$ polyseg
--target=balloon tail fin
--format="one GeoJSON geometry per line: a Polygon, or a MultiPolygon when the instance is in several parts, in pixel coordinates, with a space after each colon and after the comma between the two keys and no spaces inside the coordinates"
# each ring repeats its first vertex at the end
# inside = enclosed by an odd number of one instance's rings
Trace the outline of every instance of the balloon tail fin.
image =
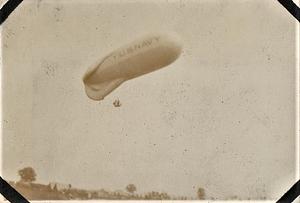
{"type": "Polygon", "coordinates": [[[104,82],[97,84],[93,85],[89,85],[85,84],[85,90],[88,97],[94,100],[99,100],[97,101],[104,99],[104,97],[110,93],[119,86],[126,80],[122,78],[121,78],[110,81],[104,82]]]}

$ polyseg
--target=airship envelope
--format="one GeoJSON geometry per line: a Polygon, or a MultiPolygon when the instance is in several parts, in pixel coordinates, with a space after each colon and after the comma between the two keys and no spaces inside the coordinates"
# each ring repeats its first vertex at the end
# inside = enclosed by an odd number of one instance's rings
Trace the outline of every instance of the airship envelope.
{"type": "Polygon", "coordinates": [[[94,100],[101,100],[124,82],[139,76],[146,74],[164,67],[175,61],[180,55],[182,48],[179,38],[175,35],[155,34],[157,35],[150,35],[126,45],[116,50],[109,54],[96,64],[88,69],[83,78],[86,93],[88,97],[94,100]]]}

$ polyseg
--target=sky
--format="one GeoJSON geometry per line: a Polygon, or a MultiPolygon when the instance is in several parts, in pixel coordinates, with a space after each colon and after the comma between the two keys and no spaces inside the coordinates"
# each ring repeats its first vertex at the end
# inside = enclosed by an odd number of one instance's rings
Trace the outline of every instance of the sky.
{"type": "Polygon", "coordinates": [[[136,184],[138,193],[153,191],[167,192],[172,195],[194,197],[199,186],[204,188],[208,197],[223,199],[234,196],[256,199],[265,197],[269,199],[280,197],[295,180],[295,36],[295,21],[277,1],[259,0],[233,0],[171,1],[155,0],[151,1],[65,0],[29,0],[23,2],[7,19],[2,29],[2,104],[2,167],[3,177],[9,180],[18,180],[17,170],[27,166],[33,167],[37,174],[37,182],[43,183],[56,182],[70,184],[74,187],[88,189],[124,190],[127,184],[136,184]],[[183,41],[183,51],[179,59],[165,68],[124,83],[100,102],[90,100],[85,94],[82,78],[88,67],[112,51],[144,35],[156,32],[164,33],[175,32],[183,41]],[[119,99],[122,105],[119,109],[113,106],[114,99],[119,99]]]}

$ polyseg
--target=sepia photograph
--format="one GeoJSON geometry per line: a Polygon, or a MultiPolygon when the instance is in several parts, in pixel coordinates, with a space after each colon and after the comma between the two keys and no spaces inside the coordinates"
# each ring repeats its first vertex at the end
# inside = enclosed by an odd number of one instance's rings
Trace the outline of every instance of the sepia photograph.
{"type": "Polygon", "coordinates": [[[260,0],[27,0],[20,3],[1,26],[1,90],[2,94],[1,133],[1,177],[28,200],[192,200],[219,201],[232,200],[249,201],[278,200],[299,178],[299,137],[298,133],[299,71],[299,26],[297,21],[278,1],[260,0]]]}

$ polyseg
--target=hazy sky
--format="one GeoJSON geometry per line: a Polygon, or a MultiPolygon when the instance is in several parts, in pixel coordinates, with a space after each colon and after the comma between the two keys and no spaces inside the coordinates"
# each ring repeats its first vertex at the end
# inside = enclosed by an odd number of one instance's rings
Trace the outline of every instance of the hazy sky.
{"type": "Polygon", "coordinates": [[[25,0],[14,12],[4,24],[3,33],[3,175],[10,180],[18,180],[17,170],[30,165],[37,171],[37,182],[47,183],[54,181],[71,184],[75,187],[90,189],[124,189],[129,182],[135,184],[139,193],[150,191],[163,191],[173,195],[195,196],[198,187],[204,187],[208,196],[223,198],[236,195],[242,198],[278,197],[292,184],[295,172],[294,98],[295,50],[295,19],[276,1],[256,0],[152,1],[100,1],[25,0]],[[85,94],[82,79],[87,67],[118,47],[144,35],[153,32],[176,32],[182,39],[184,47],[181,57],[168,67],[126,82],[100,102],[91,101],[85,94]],[[116,109],[112,103],[118,97],[123,105],[116,109]]]}

